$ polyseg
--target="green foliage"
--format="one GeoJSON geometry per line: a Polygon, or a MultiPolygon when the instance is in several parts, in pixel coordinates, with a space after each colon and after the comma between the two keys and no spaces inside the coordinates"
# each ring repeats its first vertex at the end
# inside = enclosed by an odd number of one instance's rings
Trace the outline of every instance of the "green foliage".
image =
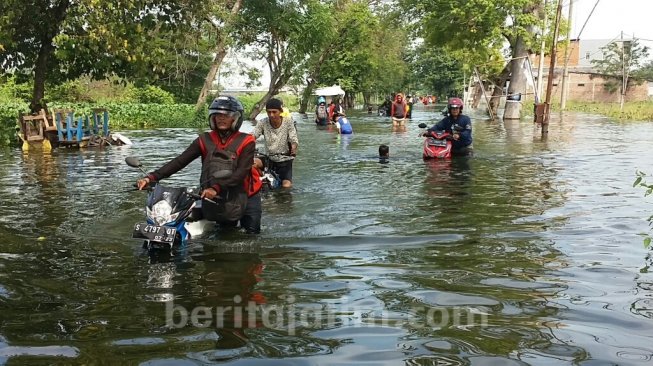
{"type": "Polygon", "coordinates": [[[46,100],[52,100],[62,102],[90,102],[94,101],[88,96],[88,89],[83,86],[79,79],[77,80],[71,80],[49,88],[46,94],[46,100]]]}
{"type": "MultiPolygon", "coordinates": [[[[486,70],[481,70],[482,75],[494,80],[500,74],[505,57],[521,57],[526,55],[528,49],[539,49],[536,28],[541,25],[541,15],[545,13],[541,8],[542,0],[440,0],[426,3],[418,0],[400,0],[399,3],[406,13],[418,13],[416,24],[427,45],[431,47],[445,48],[453,53],[460,53],[463,69],[470,71],[473,65],[492,63],[500,57],[501,63],[495,63],[502,66],[486,70]],[[504,54],[506,43],[510,48],[504,54]]],[[[514,70],[516,74],[511,79],[516,82],[510,84],[511,92],[526,87],[522,68],[514,70]]]]}
{"type": "Polygon", "coordinates": [[[450,52],[442,48],[427,47],[424,45],[420,45],[411,54],[411,63],[415,89],[422,94],[433,94],[443,97],[454,95],[462,95],[463,81],[463,63],[450,52]]]}
{"type": "MultiPolygon", "coordinates": [[[[165,128],[203,128],[207,126],[207,113],[205,109],[196,113],[193,104],[147,104],[111,103],[101,104],[79,103],[67,103],[57,102],[50,105],[51,110],[60,108],[74,110],[76,116],[91,115],[93,108],[106,108],[109,112],[111,130],[128,129],[165,128]]],[[[16,140],[16,129],[19,114],[25,114],[29,112],[28,103],[20,102],[0,104],[0,146],[5,146],[16,140]]]]}
{"type": "Polygon", "coordinates": [[[46,81],[56,86],[67,80],[74,80],[84,74],[98,80],[108,75],[116,75],[151,85],[153,80],[166,79],[162,84],[171,85],[179,84],[179,80],[190,80],[188,69],[194,69],[193,65],[204,66],[203,60],[210,57],[200,43],[190,41],[198,38],[201,31],[196,22],[188,21],[195,12],[205,15],[203,2],[180,2],[173,0],[123,0],[109,1],[87,0],[53,2],[49,0],[5,0],[0,3],[0,64],[4,73],[16,73],[26,79],[33,76],[35,85],[32,103],[35,107],[41,104],[46,81]]]}
{"type": "Polygon", "coordinates": [[[490,51],[502,48],[506,39],[512,46],[518,37],[522,37],[528,45],[534,43],[532,27],[540,22],[535,11],[542,1],[536,0],[480,0],[436,1],[425,4],[418,0],[402,0],[401,5],[408,12],[415,12],[421,14],[421,34],[426,34],[425,38],[429,44],[467,50],[485,55],[490,51]]]}
{"type": "Polygon", "coordinates": [[[207,119],[207,113],[205,109],[196,115],[194,105],[186,104],[155,104],[123,103],[108,103],[99,105],[84,103],[52,103],[52,108],[63,108],[75,110],[76,115],[91,115],[91,108],[106,108],[109,112],[111,129],[134,129],[157,128],[203,127],[207,119]]]}
{"type": "Polygon", "coordinates": [[[27,104],[19,102],[4,102],[0,104],[0,146],[5,146],[9,145],[13,142],[17,142],[16,130],[18,126],[18,118],[19,114],[24,114],[28,112],[27,104]]]}
{"type": "Polygon", "coordinates": [[[30,83],[23,82],[23,83],[18,82],[16,76],[11,76],[7,77],[0,77],[0,103],[3,103],[19,101],[26,101],[26,102],[30,100],[33,87],[30,83]]]}
{"type": "MultiPolygon", "coordinates": [[[[644,121],[653,121],[653,102],[649,101],[645,102],[626,102],[622,111],[619,104],[620,103],[594,103],[586,102],[568,101],[566,106],[568,110],[585,112],[595,114],[599,114],[621,120],[644,121]]],[[[559,104],[555,103],[551,105],[554,110],[557,110],[559,104]]]]}
{"type": "Polygon", "coordinates": [[[601,48],[603,52],[603,58],[599,60],[592,60],[592,64],[600,73],[616,77],[614,80],[606,82],[605,86],[606,90],[613,93],[622,89],[623,79],[627,78],[628,86],[634,83],[641,83],[641,80],[633,79],[628,76],[637,76],[637,70],[641,68],[641,64],[648,56],[648,47],[640,45],[637,39],[623,41],[614,41],[601,48]]]}
{"type": "MultiPolygon", "coordinates": [[[[637,177],[632,187],[641,187],[646,189],[644,196],[652,195],[653,191],[653,184],[650,184],[645,181],[647,174],[641,171],[636,172],[637,177]]],[[[644,247],[649,248],[651,244],[651,240],[652,240],[651,236],[647,235],[644,240],[644,247]]],[[[653,226],[653,214],[646,220],[649,222],[649,226],[653,226]]]]}
{"type": "Polygon", "coordinates": [[[408,66],[404,59],[408,42],[408,35],[401,25],[401,19],[397,19],[394,13],[383,12],[379,15],[374,14],[365,3],[352,1],[337,10],[337,36],[329,45],[330,51],[320,65],[321,74],[318,78],[318,85],[329,85],[338,84],[349,93],[377,91],[385,94],[402,90],[408,86],[407,82],[409,73],[408,66]]]}
{"type": "Polygon", "coordinates": [[[147,86],[140,88],[136,87],[132,87],[128,89],[127,95],[128,99],[134,103],[149,104],[175,104],[174,96],[170,93],[156,86],[147,86]]]}
{"type": "Polygon", "coordinates": [[[635,71],[633,75],[633,77],[637,78],[642,80],[653,81],[653,60],[649,61],[640,68],[635,71]]]}

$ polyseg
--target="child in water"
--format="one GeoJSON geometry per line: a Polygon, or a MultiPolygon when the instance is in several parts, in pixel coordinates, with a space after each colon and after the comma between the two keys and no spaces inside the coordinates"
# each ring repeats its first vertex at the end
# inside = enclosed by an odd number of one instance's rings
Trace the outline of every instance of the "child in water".
{"type": "Polygon", "coordinates": [[[389,148],[387,145],[383,144],[381,145],[380,145],[378,150],[379,152],[379,163],[388,163],[389,161],[389,148]]]}

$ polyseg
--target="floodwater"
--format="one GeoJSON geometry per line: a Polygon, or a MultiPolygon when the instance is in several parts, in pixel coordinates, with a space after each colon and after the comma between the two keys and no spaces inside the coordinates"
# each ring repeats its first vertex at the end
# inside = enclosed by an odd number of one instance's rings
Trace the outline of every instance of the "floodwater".
{"type": "MultiPolygon", "coordinates": [[[[256,236],[214,230],[170,256],[148,254],[130,234],[135,223],[144,221],[145,192],[127,192],[140,173],[124,164],[124,157],[137,156],[151,170],[184,150],[198,131],[175,129],[124,132],[136,145],[96,150],[60,150],[48,155],[0,149],[0,364],[278,365],[650,365],[653,361],[653,276],[649,272],[651,260],[642,243],[653,208],[653,199],[632,186],[638,168],[652,174],[653,123],[621,123],[602,117],[572,113],[554,117],[546,141],[531,121],[491,122],[472,112],[475,157],[450,161],[422,162],[418,122],[435,122],[437,113],[419,106],[405,132],[392,132],[387,118],[364,114],[350,114],[354,135],[340,137],[296,116],[301,145],[294,169],[294,188],[265,195],[262,235],[256,236]],[[390,164],[378,164],[377,149],[380,144],[390,145],[390,164]]],[[[167,181],[171,184],[194,186],[200,178],[197,161],[167,181]]]]}

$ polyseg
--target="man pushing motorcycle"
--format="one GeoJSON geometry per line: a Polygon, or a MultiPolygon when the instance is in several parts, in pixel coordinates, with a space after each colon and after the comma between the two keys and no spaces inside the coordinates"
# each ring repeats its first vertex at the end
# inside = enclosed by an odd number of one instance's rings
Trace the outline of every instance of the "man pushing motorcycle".
{"type": "Polygon", "coordinates": [[[453,98],[449,98],[447,106],[448,115],[426,131],[422,136],[430,136],[431,132],[440,131],[446,131],[452,133],[452,156],[466,156],[472,154],[472,129],[470,117],[462,114],[463,106],[463,101],[459,98],[455,97],[453,98]]]}
{"type": "Polygon", "coordinates": [[[163,166],[137,181],[138,188],[143,189],[151,183],[168,177],[182,169],[198,157],[202,157],[202,163],[200,183],[201,189],[201,197],[207,199],[202,201],[202,213],[205,218],[226,226],[236,226],[240,221],[240,226],[249,233],[259,233],[261,222],[261,199],[260,195],[261,183],[258,172],[252,165],[255,154],[255,140],[253,136],[239,131],[243,121],[244,106],[233,96],[222,96],[215,99],[210,105],[208,118],[211,131],[200,134],[186,150],[163,166]],[[230,171],[227,177],[215,173],[219,171],[230,171]]]}

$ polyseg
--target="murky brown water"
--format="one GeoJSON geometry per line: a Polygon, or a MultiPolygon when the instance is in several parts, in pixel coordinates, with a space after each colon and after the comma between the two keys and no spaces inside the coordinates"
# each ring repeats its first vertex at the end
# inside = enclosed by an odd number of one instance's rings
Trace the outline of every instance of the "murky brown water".
{"type": "MultiPolygon", "coordinates": [[[[548,140],[542,142],[531,122],[497,123],[474,116],[475,157],[447,162],[422,162],[417,123],[438,118],[433,111],[416,110],[406,133],[393,133],[386,118],[364,115],[350,115],[355,134],[341,138],[302,119],[297,123],[302,146],[294,168],[295,186],[290,192],[274,192],[264,198],[263,233],[257,237],[215,231],[193,242],[173,258],[149,257],[130,236],[133,224],[143,220],[144,193],[124,192],[140,174],[123,163],[125,156],[138,156],[146,166],[154,169],[183,150],[196,135],[190,130],[126,131],[136,145],[97,151],[62,150],[46,156],[14,150],[0,150],[0,361],[10,364],[89,364],[108,363],[163,365],[227,364],[232,365],[426,365],[595,364],[648,365],[653,358],[653,280],[640,234],[649,230],[645,219],[653,213],[652,200],[632,186],[637,168],[652,173],[653,123],[619,123],[602,117],[574,114],[554,119],[548,140]],[[391,164],[378,164],[376,154],[379,143],[391,146],[391,164]]],[[[168,183],[194,186],[199,178],[199,165],[194,163],[168,183]]]]}

